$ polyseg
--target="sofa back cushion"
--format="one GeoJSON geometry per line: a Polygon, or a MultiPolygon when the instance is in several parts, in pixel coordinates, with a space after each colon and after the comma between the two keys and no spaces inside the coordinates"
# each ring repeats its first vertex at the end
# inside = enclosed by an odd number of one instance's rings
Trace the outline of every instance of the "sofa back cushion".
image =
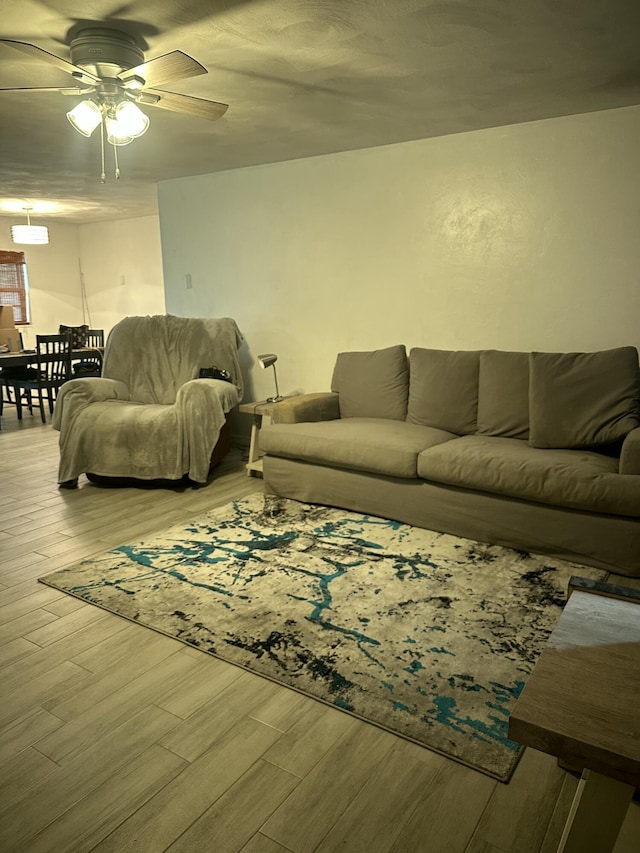
{"type": "Polygon", "coordinates": [[[589,353],[553,353],[531,352],[530,357],[530,379],[529,398],[530,420],[530,444],[535,447],[550,448],[594,447],[613,443],[621,440],[638,425],[640,416],[640,375],[637,350],[633,347],[622,347],[605,351],[589,353]]]}
{"type": "Polygon", "coordinates": [[[454,351],[413,348],[410,353],[410,378],[407,421],[448,431],[459,435],[475,433],[477,424],[479,368],[479,351],[454,351]]]}
{"type": "Polygon", "coordinates": [[[487,350],[480,353],[477,434],[524,439],[529,439],[529,353],[487,350]]]}
{"type": "Polygon", "coordinates": [[[407,412],[408,386],[408,366],[405,345],[396,345],[380,350],[357,352],[344,352],[338,354],[331,383],[331,390],[339,394],[340,417],[383,418],[405,421],[407,412]]]}

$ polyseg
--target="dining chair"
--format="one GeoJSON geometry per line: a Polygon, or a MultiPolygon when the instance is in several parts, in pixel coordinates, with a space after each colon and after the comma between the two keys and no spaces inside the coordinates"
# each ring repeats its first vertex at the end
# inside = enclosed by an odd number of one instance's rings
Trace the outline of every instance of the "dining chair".
{"type": "Polygon", "coordinates": [[[79,378],[93,376],[101,376],[102,368],[102,352],[104,348],[104,329],[88,329],[86,337],[86,347],[89,349],[95,349],[95,353],[87,353],[80,361],[73,363],[73,378],[79,378]]]}
{"type": "Polygon", "coordinates": [[[89,329],[87,335],[87,347],[92,348],[104,348],[104,329],[89,329]]]}
{"type": "Polygon", "coordinates": [[[0,377],[0,381],[8,393],[8,400],[4,400],[4,394],[0,395],[0,415],[2,415],[3,407],[7,402],[16,406],[18,420],[22,420],[23,405],[32,415],[34,406],[40,409],[42,422],[46,424],[45,399],[52,415],[58,390],[62,384],[71,378],[71,338],[69,334],[36,335],[36,351],[33,366],[24,377],[0,377]]]}

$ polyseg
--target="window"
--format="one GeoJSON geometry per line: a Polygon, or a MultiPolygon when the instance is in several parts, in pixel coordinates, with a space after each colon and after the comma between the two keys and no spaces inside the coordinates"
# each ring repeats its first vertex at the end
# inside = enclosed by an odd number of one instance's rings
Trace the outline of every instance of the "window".
{"type": "Polygon", "coordinates": [[[23,252],[17,252],[0,250],[0,306],[12,306],[14,315],[14,321],[16,326],[28,324],[30,320],[27,268],[23,252]]]}

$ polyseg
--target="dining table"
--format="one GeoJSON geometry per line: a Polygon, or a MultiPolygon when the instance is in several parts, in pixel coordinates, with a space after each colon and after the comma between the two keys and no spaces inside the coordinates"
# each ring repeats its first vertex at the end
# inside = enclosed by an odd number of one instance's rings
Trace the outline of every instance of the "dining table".
{"type": "MultiPolygon", "coordinates": [[[[36,350],[25,349],[17,352],[0,352],[0,368],[9,367],[27,366],[32,364],[37,363],[37,354],[36,350]]],[[[96,359],[102,362],[104,347],[80,347],[72,350],[72,361],[90,359],[96,359]]]]}

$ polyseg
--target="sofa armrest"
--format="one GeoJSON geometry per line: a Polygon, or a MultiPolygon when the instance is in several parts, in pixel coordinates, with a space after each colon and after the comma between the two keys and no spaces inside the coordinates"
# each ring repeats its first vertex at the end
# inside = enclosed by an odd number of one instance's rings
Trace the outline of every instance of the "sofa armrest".
{"type": "Polygon", "coordinates": [[[272,423],[287,423],[314,422],[340,419],[339,398],[337,393],[325,392],[301,395],[290,398],[286,398],[273,407],[272,416],[272,423]]]}
{"type": "Polygon", "coordinates": [[[626,435],[622,448],[619,466],[619,473],[624,474],[640,475],[640,426],[626,435]]]}

